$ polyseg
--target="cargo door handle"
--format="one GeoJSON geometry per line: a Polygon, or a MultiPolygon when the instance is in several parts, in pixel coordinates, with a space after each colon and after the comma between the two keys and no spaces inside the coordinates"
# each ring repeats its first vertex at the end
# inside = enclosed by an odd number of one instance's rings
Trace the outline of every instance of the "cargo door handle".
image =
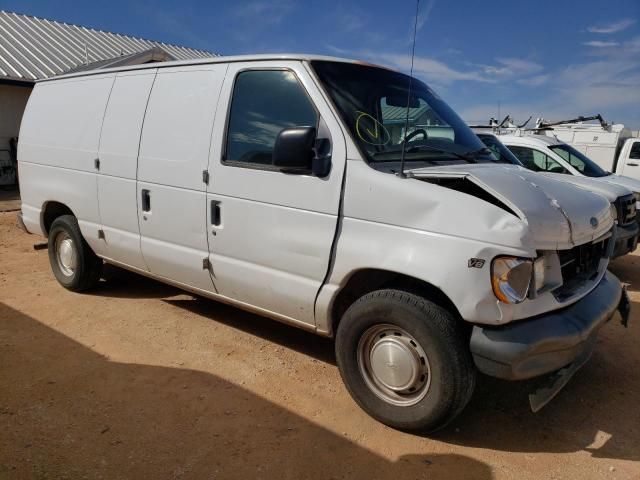
{"type": "Polygon", "coordinates": [[[147,189],[142,189],[141,192],[141,203],[142,211],[148,214],[151,210],[151,202],[150,191],[147,189]]]}
{"type": "Polygon", "coordinates": [[[221,210],[220,206],[221,202],[219,201],[212,200],[211,203],[211,223],[212,225],[217,227],[221,225],[221,210]]]}

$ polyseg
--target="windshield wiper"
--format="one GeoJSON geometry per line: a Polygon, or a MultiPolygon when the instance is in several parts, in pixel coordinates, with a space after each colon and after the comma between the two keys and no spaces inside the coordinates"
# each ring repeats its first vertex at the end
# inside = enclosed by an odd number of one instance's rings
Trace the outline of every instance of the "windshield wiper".
{"type": "Polygon", "coordinates": [[[450,150],[445,149],[428,145],[416,145],[406,149],[406,153],[410,153],[424,151],[431,151],[443,153],[452,155],[458,158],[466,161],[470,163],[477,163],[476,157],[485,149],[482,149],[475,151],[461,153],[450,150]]]}
{"type": "MultiPolygon", "coordinates": [[[[414,153],[422,151],[431,151],[446,154],[465,161],[469,163],[477,163],[477,158],[483,154],[490,153],[489,149],[485,147],[480,149],[461,153],[443,148],[422,144],[424,145],[417,145],[406,148],[405,152],[410,153],[414,153]]],[[[399,153],[396,151],[372,152],[372,157],[377,157],[375,161],[380,162],[387,162],[398,161],[396,157],[385,159],[380,159],[381,156],[390,156],[399,153]]],[[[448,160],[445,158],[425,158],[415,159],[407,159],[410,161],[422,161],[437,164],[438,161],[448,160]]]]}

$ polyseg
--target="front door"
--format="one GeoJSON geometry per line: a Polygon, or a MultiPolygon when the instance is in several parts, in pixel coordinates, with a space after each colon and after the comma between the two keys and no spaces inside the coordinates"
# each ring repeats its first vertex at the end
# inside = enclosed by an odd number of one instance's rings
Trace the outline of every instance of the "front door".
{"type": "Polygon", "coordinates": [[[220,295],[269,311],[308,325],[314,325],[314,302],[329,267],[332,244],[336,232],[342,179],[345,166],[345,143],[341,128],[303,64],[299,62],[268,62],[232,63],[227,72],[216,117],[210,164],[211,180],[207,193],[209,247],[213,280],[220,295]],[[284,173],[272,165],[272,152],[276,137],[282,129],[297,126],[316,126],[319,137],[331,143],[332,165],[330,173],[323,178],[307,174],[284,173]]]}
{"type": "Polygon", "coordinates": [[[620,155],[621,169],[619,166],[618,170],[620,174],[629,177],[640,180],[640,139],[632,142],[628,141],[626,146],[625,144],[620,155]]]}

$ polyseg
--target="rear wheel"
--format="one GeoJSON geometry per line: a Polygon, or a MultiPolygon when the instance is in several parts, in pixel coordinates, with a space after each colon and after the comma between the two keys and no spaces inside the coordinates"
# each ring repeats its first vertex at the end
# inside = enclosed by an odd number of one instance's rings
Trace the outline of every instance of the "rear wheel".
{"type": "Polygon", "coordinates": [[[102,269],[103,262],[91,249],[82,236],[76,218],[71,215],[63,215],[54,220],[49,231],[48,242],[48,250],[51,267],[56,278],[61,285],[70,290],[78,292],[92,288],[98,283],[102,269]]]}
{"type": "Polygon", "coordinates": [[[459,414],[468,402],[474,389],[476,372],[465,337],[453,315],[443,308],[419,296],[397,290],[381,290],[367,294],[354,303],[343,316],[336,333],[336,358],[343,379],[353,398],[371,416],[392,427],[407,430],[433,431],[445,426],[459,414]]]}

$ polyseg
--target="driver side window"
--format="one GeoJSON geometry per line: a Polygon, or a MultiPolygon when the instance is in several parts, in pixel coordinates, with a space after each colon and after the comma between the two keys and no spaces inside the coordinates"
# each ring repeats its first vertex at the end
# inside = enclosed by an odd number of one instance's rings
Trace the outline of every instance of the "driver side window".
{"type": "Polygon", "coordinates": [[[522,163],[527,168],[534,171],[543,171],[555,173],[567,173],[569,172],[556,161],[547,155],[537,150],[528,147],[516,146],[508,146],[509,150],[511,150],[522,163]]]}
{"type": "Polygon", "coordinates": [[[228,120],[226,150],[223,163],[237,166],[271,168],[273,161],[272,154],[277,135],[285,128],[305,126],[317,126],[319,116],[311,100],[293,72],[288,70],[249,70],[238,73],[235,81],[231,106],[228,120]]]}

